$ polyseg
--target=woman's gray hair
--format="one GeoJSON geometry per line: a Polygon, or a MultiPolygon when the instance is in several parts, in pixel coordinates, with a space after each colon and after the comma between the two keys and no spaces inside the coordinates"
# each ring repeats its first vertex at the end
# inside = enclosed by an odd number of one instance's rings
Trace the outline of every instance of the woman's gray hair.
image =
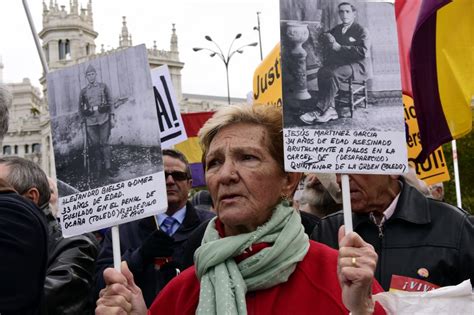
{"type": "Polygon", "coordinates": [[[0,141],[1,141],[8,130],[9,114],[9,108],[11,104],[12,100],[12,98],[10,93],[6,88],[4,85],[0,84],[0,141]]]}
{"type": "Polygon", "coordinates": [[[8,167],[9,171],[7,176],[5,179],[19,194],[23,194],[32,188],[37,188],[40,195],[38,203],[38,207],[43,207],[49,203],[51,192],[48,179],[45,173],[37,164],[29,160],[19,157],[12,156],[10,157],[0,157],[0,164],[3,164],[8,167]]]}
{"type": "Polygon", "coordinates": [[[200,130],[198,135],[203,151],[204,160],[213,139],[220,130],[224,127],[238,123],[246,123],[264,127],[268,133],[268,140],[267,147],[270,153],[279,165],[282,171],[284,171],[284,164],[282,120],[282,109],[271,105],[261,105],[253,106],[245,104],[243,105],[231,105],[220,108],[204,125],[200,130]]]}

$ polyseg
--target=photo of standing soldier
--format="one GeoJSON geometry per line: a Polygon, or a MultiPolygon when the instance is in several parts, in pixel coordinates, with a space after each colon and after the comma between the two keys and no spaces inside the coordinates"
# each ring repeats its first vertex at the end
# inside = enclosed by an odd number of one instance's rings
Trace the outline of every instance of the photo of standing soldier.
{"type": "Polygon", "coordinates": [[[112,100],[108,86],[104,83],[96,81],[97,74],[96,70],[92,65],[88,65],[85,75],[88,83],[86,87],[82,88],[79,97],[79,110],[82,120],[82,126],[84,131],[85,139],[83,155],[84,155],[84,163],[87,172],[96,172],[101,175],[105,175],[111,177],[115,175],[116,169],[112,168],[111,161],[111,149],[109,143],[110,134],[114,117],[112,110],[112,100]]]}

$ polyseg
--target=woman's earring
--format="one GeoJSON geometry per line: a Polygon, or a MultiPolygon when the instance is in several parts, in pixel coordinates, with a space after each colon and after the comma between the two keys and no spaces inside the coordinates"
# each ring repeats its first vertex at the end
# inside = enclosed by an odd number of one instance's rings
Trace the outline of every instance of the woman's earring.
{"type": "Polygon", "coordinates": [[[288,195],[287,194],[283,194],[281,197],[281,202],[286,206],[290,206],[290,199],[288,195]]]}

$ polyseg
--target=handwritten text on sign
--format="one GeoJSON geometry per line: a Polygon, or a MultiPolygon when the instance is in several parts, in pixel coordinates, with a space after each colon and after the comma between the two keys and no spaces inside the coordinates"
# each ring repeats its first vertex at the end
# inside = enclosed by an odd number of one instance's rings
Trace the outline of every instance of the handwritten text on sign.
{"type": "Polygon", "coordinates": [[[284,129],[285,165],[286,170],[306,172],[327,173],[331,172],[342,173],[387,174],[399,174],[407,171],[407,164],[406,155],[397,148],[405,146],[405,137],[403,132],[387,132],[358,130],[323,130],[301,129],[284,129]]]}
{"type": "Polygon", "coordinates": [[[71,236],[93,231],[103,228],[132,221],[159,213],[164,212],[167,207],[167,198],[160,193],[156,187],[165,187],[163,172],[145,176],[109,185],[65,197],[59,199],[59,203],[61,211],[61,223],[64,237],[71,236]]]}

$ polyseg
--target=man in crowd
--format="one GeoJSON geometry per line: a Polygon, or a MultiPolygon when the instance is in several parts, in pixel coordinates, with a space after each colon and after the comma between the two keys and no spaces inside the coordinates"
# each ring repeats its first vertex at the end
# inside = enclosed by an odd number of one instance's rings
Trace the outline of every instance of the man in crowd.
{"type": "Polygon", "coordinates": [[[318,100],[316,106],[316,110],[301,115],[300,118],[306,124],[323,123],[333,120],[338,119],[338,114],[335,108],[335,97],[339,90],[341,81],[351,78],[354,80],[366,80],[371,72],[370,54],[370,46],[368,30],[355,22],[357,14],[355,6],[347,2],[343,2],[338,5],[338,13],[342,23],[321,36],[322,43],[324,48],[323,65],[318,72],[318,100]]]}
{"type": "Polygon", "coordinates": [[[52,215],[56,218],[57,218],[59,214],[58,213],[59,209],[58,208],[58,192],[57,181],[50,177],[48,177],[48,180],[51,192],[51,196],[50,198],[49,205],[51,212],[52,215]]]}
{"type": "MultiPolygon", "coordinates": [[[[163,157],[168,207],[166,213],[125,224],[120,226],[120,233],[122,260],[127,261],[129,268],[133,272],[135,281],[142,291],[148,308],[160,290],[175,276],[179,273],[181,267],[184,245],[192,231],[205,221],[215,215],[211,211],[195,209],[188,200],[188,195],[192,185],[192,178],[187,158],[180,152],[175,150],[167,149],[163,151],[163,157]]],[[[113,257],[111,235],[110,231],[106,234],[99,256],[97,267],[97,294],[105,285],[103,278],[103,270],[113,265],[113,257]]]]}
{"type": "Polygon", "coordinates": [[[429,190],[432,198],[437,200],[444,201],[445,201],[444,196],[444,186],[442,182],[438,183],[436,183],[429,186],[429,190]]]}
{"type": "Polygon", "coordinates": [[[302,204],[300,208],[301,211],[305,211],[314,215],[320,218],[324,217],[327,215],[342,209],[340,194],[340,190],[336,182],[336,174],[308,174],[305,179],[304,186],[300,202],[302,204]],[[323,176],[327,180],[325,181],[326,187],[317,176],[323,176]],[[339,199],[337,203],[335,199],[339,199]]]}
{"type": "MultiPolygon", "coordinates": [[[[349,178],[354,230],[367,242],[373,245],[379,256],[375,276],[385,290],[389,290],[392,274],[424,280],[439,286],[456,285],[467,279],[474,280],[474,220],[463,210],[439,201],[428,198],[407,183],[403,177],[392,175],[373,175],[351,174],[349,178]]],[[[337,249],[338,228],[343,224],[343,212],[337,212],[322,219],[319,225],[313,231],[312,238],[337,249]]]]}
{"type": "Polygon", "coordinates": [[[96,69],[90,64],[86,70],[86,78],[88,82],[87,86],[81,90],[79,98],[79,112],[82,116],[88,149],[87,147],[88,156],[83,158],[88,159],[89,167],[99,173],[100,172],[108,176],[114,176],[114,170],[111,164],[111,149],[109,143],[109,139],[112,126],[112,100],[109,88],[105,83],[97,82],[96,77],[97,76],[96,69]]]}
{"type": "MultiPolygon", "coordinates": [[[[33,203],[19,195],[7,182],[0,178],[0,252],[3,256],[0,260],[0,314],[37,314],[41,311],[43,303],[43,291],[48,255],[47,249],[48,241],[46,222],[41,212],[33,203]]],[[[0,148],[8,127],[8,108],[11,103],[11,96],[4,86],[0,85],[0,148]]]]}
{"type": "Polygon", "coordinates": [[[95,304],[92,300],[91,292],[94,285],[94,279],[95,263],[98,251],[95,237],[89,233],[63,239],[61,229],[49,206],[51,193],[51,189],[47,176],[36,163],[19,157],[2,157],[0,161],[0,177],[13,186],[16,191],[26,198],[30,200],[43,211],[47,221],[49,238],[48,249],[48,263],[44,288],[45,308],[48,315],[73,314],[88,314],[93,311],[95,304]]]}

